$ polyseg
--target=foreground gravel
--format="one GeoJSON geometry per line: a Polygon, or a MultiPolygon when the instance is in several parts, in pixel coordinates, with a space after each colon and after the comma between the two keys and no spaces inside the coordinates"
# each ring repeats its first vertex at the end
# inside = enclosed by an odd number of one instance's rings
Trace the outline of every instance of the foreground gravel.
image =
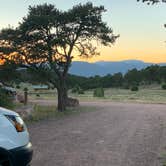
{"type": "Polygon", "coordinates": [[[91,103],[85,102],[80,105],[91,107],[96,109],[96,111],[83,112],[79,114],[72,115],[61,119],[42,121],[29,125],[29,128],[34,149],[34,155],[32,163],[32,166],[161,166],[161,161],[160,157],[163,152],[166,151],[166,105],[146,104],[115,103],[113,102],[93,102],[91,103]]]}

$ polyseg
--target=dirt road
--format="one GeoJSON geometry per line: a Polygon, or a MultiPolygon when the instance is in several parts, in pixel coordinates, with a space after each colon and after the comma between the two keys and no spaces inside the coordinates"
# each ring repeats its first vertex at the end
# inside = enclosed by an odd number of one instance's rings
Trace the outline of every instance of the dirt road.
{"type": "Polygon", "coordinates": [[[86,102],[81,105],[92,106],[98,107],[96,111],[84,112],[56,120],[43,121],[29,126],[32,141],[34,148],[34,157],[32,162],[32,166],[161,166],[161,161],[160,157],[166,150],[166,105],[134,104],[125,103],[97,102],[90,103],[86,102]]]}

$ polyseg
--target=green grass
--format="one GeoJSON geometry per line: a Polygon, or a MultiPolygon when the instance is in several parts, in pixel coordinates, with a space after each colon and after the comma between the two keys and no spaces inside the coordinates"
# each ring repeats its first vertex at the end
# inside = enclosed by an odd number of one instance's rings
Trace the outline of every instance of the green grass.
{"type": "Polygon", "coordinates": [[[59,112],[56,110],[56,106],[50,106],[36,105],[34,108],[34,110],[30,116],[24,119],[26,122],[27,123],[35,122],[43,120],[51,119],[56,118],[61,118],[63,117],[72,115],[81,113],[82,112],[94,111],[98,109],[94,107],[81,107],[73,108],[69,108],[65,111],[63,112],[59,112]]]}
{"type": "Polygon", "coordinates": [[[47,91],[43,92],[40,91],[34,92],[31,91],[29,95],[31,99],[41,99],[52,100],[57,99],[57,93],[55,91],[51,92],[47,91]],[[41,95],[39,96],[35,95],[37,94],[41,95]]]}
{"type": "Polygon", "coordinates": [[[73,95],[71,96],[78,98],[82,101],[95,101],[99,100],[104,101],[110,101],[127,102],[133,102],[150,103],[165,103],[166,105],[166,91],[159,89],[150,89],[140,88],[140,90],[136,92],[130,91],[132,90],[120,89],[111,88],[109,89],[105,89],[105,97],[101,98],[99,98],[93,97],[93,91],[86,91],[84,95],[71,94],[73,95]]]}
{"type": "Polygon", "coordinates": [[[162,153],[160,158],[161,162],[161,166],[166,166],[166,152],[164,153],[162,153]]]}
{"type": "MultiPolygon", "coordinates": [[[[125,89],[111,88],[105,89],[105,96],[100,98],[92,96],[94,91],[92,90],[85,91],[85,94],[74,94],[69,91],[69,96],[74,97],[72,98],[77,98],[81,101],[108,101],[127,102],[131,102],[150,103],[162,103],[166,104],[166,90],[162,90],[160,85],[148,85],[150,86],[139,87],[139,91],[134,92],[134,91],[129,90],[125,89]]],[[[33,100],[34,99],[38,99],[43,100],[41,99],[48,100],[57,100],[57,93],[55,89],[53,90],[46,90],[38,91],[36,92],[31,89],[30,88],[30,93],[32,93],[28,96],[33,100]],[[38,96],[35,93],[41,94],[38,96]]]]}

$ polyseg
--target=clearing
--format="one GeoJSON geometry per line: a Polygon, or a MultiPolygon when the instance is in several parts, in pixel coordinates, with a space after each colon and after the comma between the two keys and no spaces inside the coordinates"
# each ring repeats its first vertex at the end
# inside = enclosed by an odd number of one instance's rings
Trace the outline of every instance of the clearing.
{"type": "Polygon", "coordinates": [[[163,161],[161,157],[165,153],[166,141],[166,104],[147,104],[131,103],[103,102],[99,101],[97,102],[81,102],[81,107],[85,106],[90,108],[95,111],[87,111],[72,115],[73,116],[65,116],[61,118],[45,120],[29,124],[29,128],[34,149],[34,155],[32,163],[32,166],[54,166],[52,165],[59,166],[160,166],[163,161]]]}

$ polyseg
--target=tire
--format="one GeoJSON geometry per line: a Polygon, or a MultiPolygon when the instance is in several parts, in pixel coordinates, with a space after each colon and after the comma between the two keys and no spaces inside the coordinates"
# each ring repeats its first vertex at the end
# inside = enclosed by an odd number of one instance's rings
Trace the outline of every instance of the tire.
{"type": "Polygon", "coordinates": [[[13,166],[11,165],[9,160],[8,160],[1,162],[0,160],[0,166],[13,166]]]}
{"type": "Polygon", "coordinates": [[[0,155],[0,159],[1,157],[0,162],[0,166],[12,166],[12,165],[11,161],[9,157],[4,155],[0,155]]]}

